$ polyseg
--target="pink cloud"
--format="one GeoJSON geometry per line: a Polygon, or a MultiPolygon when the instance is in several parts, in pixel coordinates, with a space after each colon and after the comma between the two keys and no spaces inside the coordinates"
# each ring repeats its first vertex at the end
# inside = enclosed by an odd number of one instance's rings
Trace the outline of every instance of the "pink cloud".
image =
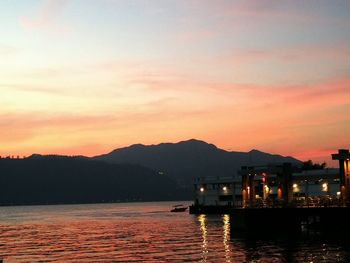
{"type": "Polygon", "coordinates": [[[236,145],[236,149],[247,150],[251,148],[259,148],[266,151],[279,153],[304,158],[329,160],[329,155],[314,154],[318,152],[322,154],[321,149],[325,148],[331,151],[335,151],[339,148],[349,147],[350,142],[347,135],[349,131],[350,116],[345,113],[349,110],[350,92],[350,77],[311,85],[287,86],[241,85],[216,85],[215,90],[235,102],[234,98],[238,96],[243,98],[236,107],[224,108],[220,113],[232,116],[232,124],[225,128],[232,132],[226,134],[217,134],[220,143],[225,144],[231,143],[230,148],[235,149],[231,144],[236,145]]]}
{"type": "Polygon", "coordinates": [[[261,0],[255,0],[247,1],[243,0],[237,1],[206,1],[194,0],[192,1],[188,1],[193,11],[194,12],[200,9],[203,13],[204,11],[207,16],[214,17],[218,28],[226,30],[242,30],[246,31],[252,29],[254,30],[255,26],[260,26],[277,21],[281,23],[287,23],[292,22],[293,24],[306,25],[325,22],[324,17],[316,12],[303,12],[305,5],[303,2],[287,1],[261,0]],[[250,25],[254,25],[254,27],[250,27],[250,25]]]}
{"type": "Polygon", "coordinates": [[[32,17],[25,16],[19,17],[19,21],[21,25],[22,26],[27,29],[31,29],[44,28],[52,25],[55,19],[63,10],[63,9],[67,2],[67,0],[46,0],[44,4],[40,10],[38,11],[36,15],[32,17]]]}
{"type": "Polygon", "coordinates": [[[349,100],[346,96],[350,96],[350,77],[344,77],[346,78],[335,79],[313,84],[287,85],[261,85],[257,84],[223,83],[216,83],[207,85],[208,88],[218,93],[222,93],[224,97],[230,94],[239,94],[250,97],[253,96],[263,100],[267,100],[285,103],[315,102],[319,101],[322,103],[326,99],[333,104],[329,98],[333,98],[338,97],[345,102],[349,100]]]}
{"type": "Polygon", "coordinates": [[[237,65],[238,64],[254,63],[258,61],[274,60],[278,60],[287,63],[297,61],[303,62],[309,59],[326,59],[331,61],[334,60],[338,61],[341,60],[350,60],[350,52],[349,43],[334,43],[331,45],[322,44],[314,45],[310,45],[287,47],[276,47],[272,49],[243,49],[234,51],[230,54],[222,58],[224,62],[237,65]]]}

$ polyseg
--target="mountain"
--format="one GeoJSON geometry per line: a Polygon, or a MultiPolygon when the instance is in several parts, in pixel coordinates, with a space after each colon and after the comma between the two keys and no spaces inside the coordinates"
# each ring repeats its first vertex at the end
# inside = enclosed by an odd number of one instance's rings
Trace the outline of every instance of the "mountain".
{"type": "Polygon", "coordinates": [[[301,164],[301,162],[291,157],[285,157],[278,155],[273,155],[256,150],[248,152],[231,152],[219,149],[215,145],[193,139],[176,143],[165,143],[147,146],[138,144],[112,151],[111,153],[90,158],[82,156],[69,157],[65,156],[35,154],[25,159],[0,158],[0,205],[23,204],[91,203],[96,202],[135,201],[187,200],[192,198],[192,185],[195,177],[218,176],[236,176],[238,170],[245,165],[263,165],[271,163],[291,162],[295,164],[301,164]]]}
{"type": "Polygon", "coordinates": [[[187,141],[183,141],[176,143],[164,143],[156,145],[148,145],[136,144],[128,147],[117,149],[107,154],[96,156],[92,159],[101,160],[111,163],[116,163],[120,164],[125,163],[141,165],[163,173],[167,175],[178,182],[183,186],[192,185],[194,178],[210,176],[236,176],[237,172],[242,166],[257,165],[265,165],[271,163],[277,163],[290,162],[294,164],[301,164],[300,160],[290,157],[286,157],[279,155],[274,155],[256,150],[248,152],[231,152],[220,149],[214,145],[198,140],[192,139],[187,141]]]}
{"type": "Polygon", "coordinates": [[[191,198],[191,192],[180,189],[175,181],[164,175],[158,173],[149,168],[143,167],[139,165],[125,164],[113,164],[100,161],[92,160],[86,157],[47,156],[33,155],[24,159],[0,158],[0,183],[1,187],[0,198],[0,205],[23,204],[47,204],[70,203],[88,203],[103,202],[126,201],[149,201],[172,200],[182,200],[191,198]]]}

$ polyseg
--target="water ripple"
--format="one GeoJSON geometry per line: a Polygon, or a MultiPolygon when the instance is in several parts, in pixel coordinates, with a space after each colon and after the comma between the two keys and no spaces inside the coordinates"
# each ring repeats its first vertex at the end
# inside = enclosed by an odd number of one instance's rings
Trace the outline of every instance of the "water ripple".
{"type": "Polygon", "coordinates": [[[349,247],[342,244],[324,242],[320,240],[290,242],[273,240],[255,240],[236,238],[229,230],[229,216],[196,216],[185,213],[170,213],[169,210],[174,203],[146,203],[142,204],[75,205],[65,206],[11,207],[0,208],[0,258],[7,262],[227,262],[350,262],[349,247]]]}

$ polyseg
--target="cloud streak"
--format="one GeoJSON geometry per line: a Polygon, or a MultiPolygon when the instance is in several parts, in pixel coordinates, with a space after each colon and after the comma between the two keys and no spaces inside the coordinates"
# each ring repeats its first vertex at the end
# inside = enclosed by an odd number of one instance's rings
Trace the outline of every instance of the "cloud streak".
{"type": "Polygon", "coordinates": [[[287,47],[276,47],[272,49],[246,49],[238,50],[229,55],[225,56],[224,60],[230,63],[236,64],[240,64],[253,63],[260,61],[273,60],[278,60],[286,63],[297,62],[299,61],[302,62],[309,59],[318,59],[316,60],[325,59],[332,61],[350,60],[350,49],[348,48],[350,43],[332,43],[332,45],[326,45],[322,44],[316,45],[310,45],[287,47]]]}

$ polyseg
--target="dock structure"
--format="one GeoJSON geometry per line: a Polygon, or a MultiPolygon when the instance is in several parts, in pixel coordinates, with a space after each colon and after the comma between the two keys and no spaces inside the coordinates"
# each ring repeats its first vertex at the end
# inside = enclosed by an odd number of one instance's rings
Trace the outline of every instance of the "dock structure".
{"type": "Polygon", "coordinates": [[[292,167],[290,163],[284,163],[279,165],[260,166],[250,167],[243,167],[239,173],[242,178],[242,208],[265,208],[288,207],[309,207],[332,206],[342,206],[343,204],[339,189],[339,169],[329,169],[298,171],[292,167]]]}
{"type": "Polygon", "coordinates": [[[349,150],[340,149],[337,154],[333,154],[332,158],[339,161],[339,169],[327,169],[304,171],[295,168],[289,163],[275,164],[263,166],[244,166],[238,173],[240,177],[236,177],[230,181],[199,180],[195,186],[196,190],[196,197],[195,204],[190,207],[190,213],[197,214],[205,213],[231,214],[231,230],[260,231],[263,224],[263,230],[275,231],[279,229],[290,230],[296,233],[304,229],[318,229],[328,231],[350,229],[350,213],[350,171],[349,163],[350,155],[349,150]]]}
{"type": "Polygon", "coordinates": [[[291,203],[293,199],[293,192],[292,169],[291,163],[284,163],[280,165],[274,165],[249,167],[243,166],[240,172],[239,172],[242,178],[242,207],[245,208],[257,206],[261,203],[264,206],[270,205],[267,200],[275,201],[277,197],[277,202],[273,202],[273,204],[291,203]],[[273,196],[273,199],[269,199],[269,196],[273,196]],[[274,187],[276,190],[272,191],[274,187]],[[257,193],[258,189],[260,193],[257,193]]]}
{"type": "Polygon", "coordinates": [[[348,149],[339,149],[337,154],[332,154],[332,159],[335,160],[339,160],[339,166],[340,186],[340,196],[346,206],[350,207],[350,168],[349,166],[350,154],[348,149]]]}
{"type": "Polygon", "coordinates": [[[308,170],[304,171],[296,169],[288,163],[282,164],[272,164],[264,166],[252,166],[248,167],[244,166],[238,173],[240,177],[236,176],[219,178],[214,177],[197,179],[195,183],[195,202],[190,208],[190,213],[197,214],[203,213],[210,214],[230,213],[233,208],[271,208],[294,207],[336,207],[345,205],[339,189],[340,189],[339,169],[335,168],[330,168],[319,170],[308,170]]]}

